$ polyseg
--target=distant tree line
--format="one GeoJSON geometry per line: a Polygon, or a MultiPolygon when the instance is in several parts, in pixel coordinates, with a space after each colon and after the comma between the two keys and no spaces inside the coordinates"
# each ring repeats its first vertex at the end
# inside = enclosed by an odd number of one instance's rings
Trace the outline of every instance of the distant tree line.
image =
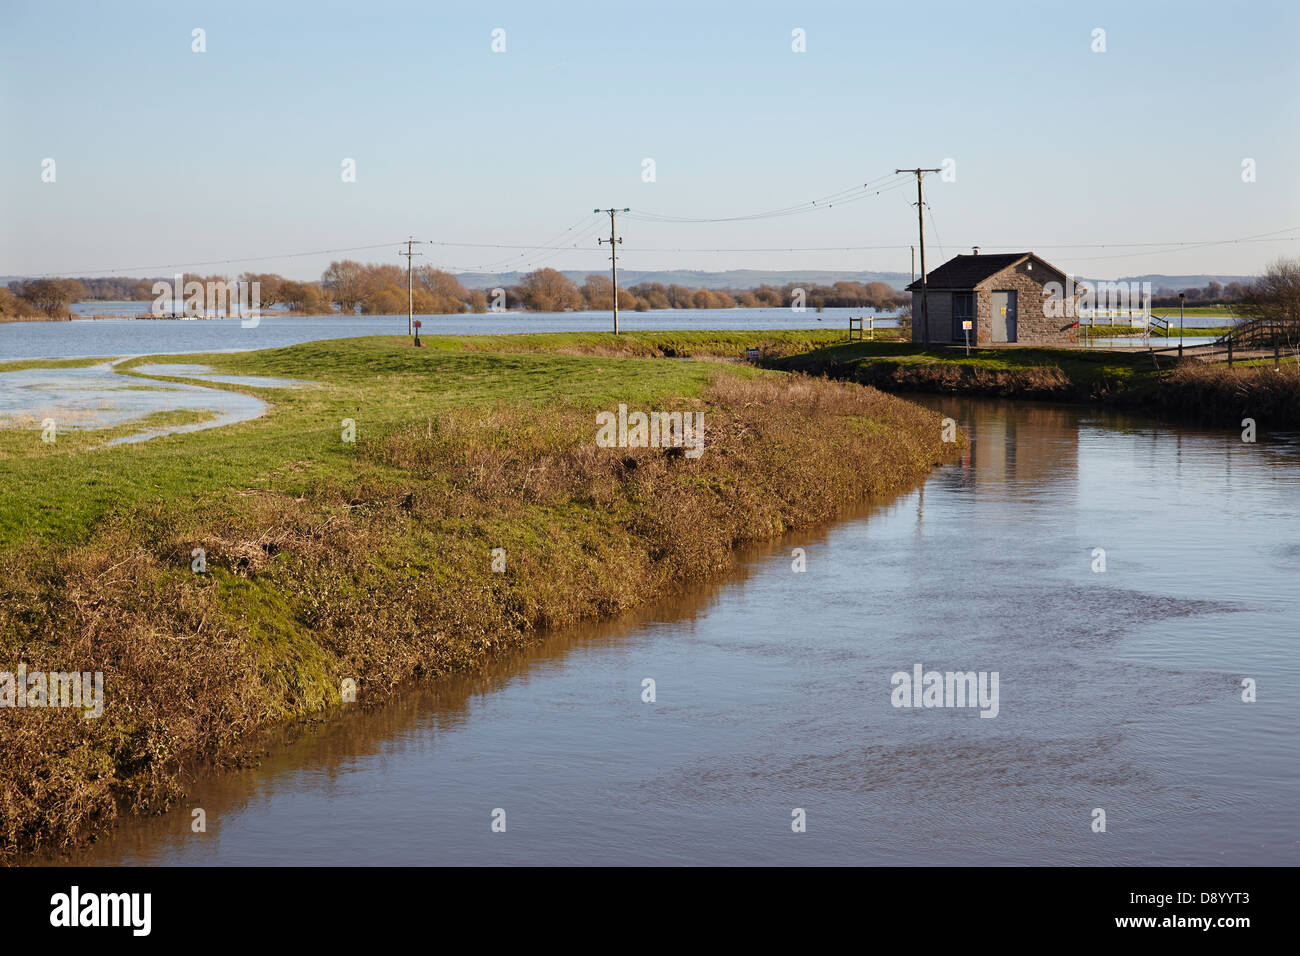
{"type": "Polygon", "coordinates": [[[136,279],[120,277],[80,278],[76,280],[85,290],[83,297],[77,301],[147,301],[153,299],[152,286],[155,279],[136,279]]]}
{"type": "MultiPolygon", "coordinates": [[[[839,281],[831,285],[787,283],[781,286],[765,284],[746,289],[705,289],[649,281],[619,289],[620,310],[763,308],[869,308],[881,311],[906,311],[911,296],[882,282],[839,281]]],[[[480,313],[499,308],[539,311],[611,310],[612,285],[607,275],[591,274],[579,285],[555,269],[544,268],[525,274],[517,284],[492,290],[466,289],[453,274],[426,265],[413,271],[411,299],[416,314],[480,313]]],[[[359,313],[364,314],[401,314],[407,310],[407,271],[397,264],[369,264],[347,260],[332,262],[318,281],[295,281],[273,273],[243,273],[237,277],[242,282],[259,282],[261,308],[280,306],[299,314],[359,313]]],[[[18,280],[0,288],[0,319],[70,318],[72,304],[84,301],[152,301],[154,282],[174,283],[174,276],[156,279],[100,278],[18,280]]],[[[1269,277],[1251,282],[1209,282],[1203,287],[1182,289],[1187,305],[1259,305],[1258,289],[1269,277]]],[[[1179,305],[1177,291],[1164,287],[1153,293],[1152,307],[1169,308],[1179,305]]],[[[182,282],[227,282],[228,276],[184,274],[182,282]]]]}
{"type": "Polygon", "coordinates": [[[71,304],[86,299],[86,290],[80,281],[71,279],[36,279],[10,282],[7,288],[0,286],[0,320],[11,321],[27,318],[67,319],[71,317],[71,304]]]}
{"type": "MultiPolygon", "coordinates": [[[[591,274],[579,285],[555,269],[544,268],[525,274],[517,284],[490,290],[466,289],[454,275],[427,265],[413,271],[410,298],[416,314],[482,313],[500,308],[550,312],[612,309],[612,283],[607,275],[591,274]]],[[[618,290],[620,310],[766,308],[871,308],[882,311],[906,309],[911,297],[882,282],[843,281],[828,285],[788,283],[782,286],[764,285],[747,289],[705,289],[649,281],[618,290]]],[[[276,274],[245,272],[237,277],[241,283],[258,282],[260,308],[282,307],[299,314],[359,313],[364,314],[400,314],[408,311],[407,271],[397,264],[370,264],[344,260],[331,262],[319,281],[295,281],[276,274]]],[[[0,289],[0,317],[11,319],[26,317],[68,318],[72,303],[90,300],[150,301],[155,299],[154,282],[168,283],[166,312],[175,310],[203,314],[228,311],[226,304],[194,300],[181,305],[170,302],[175,277],[153,280],[117,278],[81,279],[43,279],[12,282],[8,289],[0,289]]],[[[182,283],[198,282],[206,288],[212,283],[226,283],[229,277],[183,274],[182,283]]]]}
{"type": "MultiPolygon", "coordinates": [[[[1207,285],[1201,288],[1187,288],[1183,290],[1185,305],[1233,305],[1244,302],[1250,291],[1252,283],[1232,282],[1226,285],[1211,280],[1207,285]]],[[[1160,288],[1152,295],[1151,306],[1160,308],[1177,307],[1179,303],[1178,291],[1167,288],[1160,288]]]]}
{"type": "MultiPolygon", "coordinates": [[[[910,294],[900,292],[883,282],[862,283],[847,281],[828,286],[788,283],[782,286],[763,285],[749,289],[693,289],[682,285],[647,282],[618,289],[620,310],[763,308],[786,308],[798,305],[813,309],[831,307],[872,308],[882,311],[896,310],[910,303],[910,294]]],[[[523,276],[519,284],[502,289],[505,307],[538,311],[591,310],[611,310],[613,302],[612,285],[609,276],[590,274],[580,286],[555,269],[541,269],[523,276]]]]}

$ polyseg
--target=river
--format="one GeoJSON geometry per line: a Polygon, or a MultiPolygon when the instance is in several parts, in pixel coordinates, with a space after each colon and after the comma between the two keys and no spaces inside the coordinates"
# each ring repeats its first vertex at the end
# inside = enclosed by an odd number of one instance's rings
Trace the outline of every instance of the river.
{"type": "Polygon", "coordinates": [[[1297,637],[1300,632],[1300,448],[1294,436],[1241,437],[1073,407],[917,396],[970,429],[970,451],[908,495],[863,505],[834,525],[748,550],[735,574],[602,626],[560,634],[483,672],[403,689],[390,705],[332,720],[272,753],[259,768],[201,778],[172,814],[124,823],[73,861],[100,864],[1300,864],[1295,818],[1300,761],[1297,637]],[[891,676],[926,669],[999,673],[998,715],[984,720],[974,708],[895,708],[891,676]],[[806,572],[792,570],[792,548],[805,548],[806,572]],[[192,830],[193,809],[206,812],[206,833],[192,830]],[[1246,678],[1257,681],[1257,701],[1241,699],[1246,678]],[[655,702],[641,700],[646,677],[655,680],[655,702]],[[806,814],[806,833],[791,829],[796,809],[806,814]],[[1094,832],[1095,810],[1105,811],[1106,832],[1094,832]],[[491,829],[497,810],[505,811],[506,832],[491,829]]]}

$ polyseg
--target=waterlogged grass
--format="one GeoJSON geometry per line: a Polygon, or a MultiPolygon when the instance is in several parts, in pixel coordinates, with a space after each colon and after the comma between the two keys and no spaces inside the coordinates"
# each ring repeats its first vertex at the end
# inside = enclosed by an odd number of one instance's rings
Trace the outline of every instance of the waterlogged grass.
{"type": "Polygon", "coordinates": [[[36,368],[64,369],[89,367],[111,361],[111,357],[92,357],[88,358],[58,359],[37,359],[13,360],[0,362],[0,373],[10,372],[36,368]]]}
{"type": "MultiPolygon", "coordinates": [[[[830,519],[854,500],[907,488],[962,446],[943,443],[939,415],[873,390],[729,363],[547,353],[524,336],[413,347],[403,336],[318,342],[259,352],[167,357],[232,374],[281,376],[320,383],[310,388],[244,388],[274,403],[266,416],[240,424],[112,448],[92,447],[86,435],[63,435],[51,446],[34,429],[0,432],[0,670],[104,671],[105,711],[96,721],[53,708],[10,712],[0,727],[0,853],[76,842],[121,812],[159,810],[179,800],[181,774],[198,763],[226,764],[245,755],[265,728],[339,706],[343,678],[357,681],[360,707],[380,701],[405,682],[479,665],[490,656],[535,640],[543,629],[617,613],[686,582],[727,570],[738,545],[830,519]],[[632,409],[704,412],[705,453],[695,460],[668,448],[603,448],[595,445],[595,410],[632,409]],[[493,548],[505,549],[506,571],[492,571],[493,548]],[[354,421],[356,442],[343,441],[343,419],[354,421]]],[[[749,338],[683,339],[675,334],[634,344],[657,355],[680,347],[732,349],[749,338]]],[[[554,338],[557,351],[607,346],[591,336],[554,338]]]]}

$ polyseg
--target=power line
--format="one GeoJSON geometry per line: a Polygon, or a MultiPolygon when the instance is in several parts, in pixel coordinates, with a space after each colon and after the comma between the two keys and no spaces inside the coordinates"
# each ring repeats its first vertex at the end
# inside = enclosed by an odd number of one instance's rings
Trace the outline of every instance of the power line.
{"type": "MultiPolygon", "coordinates": [[[[1080,261],[1118,259],[1226,245],[1300,241],[1300,236],[1282,235],[1300,230],[1300,224],[1250,236],[1220,239],[1090,243],[1044,242],[991,243],[983,241],[957,245],[977,245],[988,250],[1067,249],[1130,249],[1151,250],[1074,258],[1080,261]]],[[[519,254],[471,267],[447,266],[461,272],[489,270],[516,260],[527,259],[529,265],[549,260],[564,252],[595,252],[581,244],[601,227],[598,221],[573,234],[585,217],[546,242],[532,245],[462,242],[447,240],[425,240],[424,244],[443,247],[522,250],[519,254]],[[529,256],[528,252],[540,252],[540,256],[529,256]]],[[[237,257],[125,267],[98,268],[34,274],[38,278],[78,277],[104,274],[143,273],[217,265],[299,258],[391,248],[392,242],[258,256],[237,257]]],[[[875,251],[910,249],[911,243],[801,247],[789,246],[765,247],[734,247],[628,246],[625,251],[644,253],[798,253],[875,251]]]]}
{"type": "MultiPolygon", "coordinates": [[[[482,247],[513,248],[523,249],[529,251],[553,247],[565,240],[571,232],[585,221],[588,221],[588,216],[584,216],[551,238],[540,244],[529,246],[512,246],[480,244],[482,247]]],[[[522,253],[518,256],[509,256],[477,268],[490,268],[495,266],[499,263],[503,264],[518,258],[523,258],[527,253],[522,253]]],[[[442,243],[437,243],[441,245],[468,245],[466,244],[442,243]]],[[[572,241],[576,244],[579,240],[579,236],[573,236],[572,241]]],[[[589,231],[584,229],[582,238],[585,238],[589,231]]]]}
{"type": "MultiPolygon", "coordinates": [[[[545,243],[528,246],[499,245],[495,248],[510,248],[526,250],[516,255],[509,256],[476,266],[472,271],[490,270],[517,263],[521,260],[546,261],[560,252],[575,249],[582,251],[591,251],[581,248],[581,244],[591,237],[600,227],[599,221],[592,222],[576,233],[571,233],[580,221],[545,243]],[[539,256],[529,256],[529,253],[545,253],[539,256]]],[[[445,243],[449,245],[468,245],[457,243],[445,243]]],[[[477,244],[483,247],[487,244],[477,244]]]]}
{"type": "Polygon", "coordinates": [[[939,249],[942,256],[946,259],[946,251],[939,234],[933,213],[932,206],[927,203],[926,210],[930,217],[932,227],[935,237],[935,242],[939,249]]]}
{"type": "MultiPolygon", "coordinates": [[[[1178,240],[1131,243],[1062,243],[1035,241],[1012,243],[993,243],[983,242],[971,243],[983,249],[1023,250],[1033,248],[1063,249],[1067,248],[1094,249],[1143,247],[1199,247],[1216,244],[1251,243],[1300,240],[1300,236],[1279,236],[1280,233],[1298,230],[1298,226],[1256,236],[1217,240],[1178,240]]],[[[911,249],[916,243],[898,243],[871,245],[845,245],[806,247],[783,246],[773,247],[692,247],[670,246],[627,246],[626,250],[641,252],[739,253],[750,252],[818,252],[911,249]]],[[[525,245],[470,243],[447,241],[438,241],[431,244],[452,247],[518,249],[528,250],[554,248],[558,251],[566,251],[575,246],[560,246],[552,247],[525,245]]],[[[934,220],[931,204],[926,203],[933,227],[934,220]]],[[[577,251],[597,251],[583,249],[577,245],[577,251]]],[[[590,234],[595,229],[589,228],[585,234],[590,234]]]]}
{"type": "Polygon", "coordinates": [[[628,218],[646,222],[681,223],[714,223],[747,221],[796,215],[857,201],[888,190],[880,190],[873,194],[867,191],[872,186],[889,178],[888,174],[860,186],[850,187],[809,201],[752,214],[722,217],[682,217],[642,211],[630,214],[628,218]]]}

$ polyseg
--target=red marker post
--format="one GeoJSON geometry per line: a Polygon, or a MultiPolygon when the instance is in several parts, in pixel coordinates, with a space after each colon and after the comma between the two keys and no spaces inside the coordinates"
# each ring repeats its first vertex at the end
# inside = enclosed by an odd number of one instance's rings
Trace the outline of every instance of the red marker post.
{"type": "Polygon", "coordinates": [[[421,327],[422,323],[418,320],[413,323],[414,327],[414,347],[421,347],[421,344],[419,336],[419,330],[421,327]]]}

